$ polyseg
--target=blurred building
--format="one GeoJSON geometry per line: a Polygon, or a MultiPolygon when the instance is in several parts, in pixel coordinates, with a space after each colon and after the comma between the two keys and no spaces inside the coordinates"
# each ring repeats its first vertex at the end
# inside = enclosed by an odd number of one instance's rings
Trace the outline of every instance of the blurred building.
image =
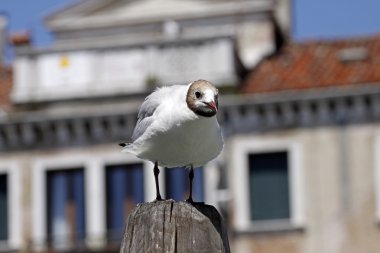
{"type": "Polygon", "coordinates": [[[322,252],[326,253],[349,252],[378,252],[380,245],[380,167],[379,163],[380,141],[380,36],[337,41],[320,41],[286,45],[276,53],[262,61],[249,75],[242,87],[243,95],[225,100],[224,115],[233,119],[223,126],[228,136],[224,154],[228,173],[231,196],[229,208],[231,215],[231,225],[234,232],[232,240],[235,252],[322,252]]]}
{"type": "MultiPolygon", "coordinates": [[[[50,48],[39,49],[30,47],[28,33],[12,37],[18,51],[13,70],[0,66],[0,251],[43,251],[56,252],[93,251],[118,252],[125,217],[137,202],[154,200],[154,184],[151,164],[121,153],[117,143],[129,138],[135,122],[138,108],[145,95],[157,84],[187,83],[198,78],[210,79],[225,94],[221,99],[220,119],[226,139],[225,150],[219,158],[196,172],[195,198],[217,206],[228,218],[231,245],[234,252],[327,252],[378,252],[380,235],[378,224],[380,217],[380,128],[380,36],[347,40],[281,44],[277,29],[285,34],[290,25],[271,1],[181,1],[158,0],[144,1],[92,1],[82,2],[52,15],[45,21],[57,36],[57,42],[50,48]]],[[[187,188],[185,170],[175,169],[161,172],[164,196],[184,200],[187,188]]]]}
{"type": "MultiPolygon", "coordinates": [[[[185,84],[201,78],[210,80],[225,94],[233,94],[239,90],[239,84],[246,74],[265,57],[274,53],[281,44],[281,34],[286,34],[290,27],[287,0],[276,5],[274,1],[200,1],[156,0],[136,1],[114,0],[93,0],[80,2],[50,15],[46,19],[46,23],[56,37],[56,42],[50,48],[35,48],[30,45],[30,35],[21,33],[12,37],[16,52],[13,73],[5,69],[1,72],[0,101],[2,108],[0,120],[0,251],[47,252],[118,252],[125,219],[128,213],[138,202],[154,200],[155,194],[152,164],[120,152],[117,142],[129,139],[136,121],[138,108],[144,98],[156,85],[185,84]]],[[[196,170],[194,196],[196,201],[202,201],[223,207],[229,197],[225,172],[228,152],[226,156],[196,170]]],[[[163,197],[184,200],[187,193],[186,172],[182,169],[171,169],[160,173],[163,189],[163,197]]],[[[226,109],[222,109],[221,119],[229,136],[240,131],[235,126],[235,109],[246,103],[240,97],[231,95],[226,101],[226,109]]]]}
{"type": "MultiPolygon", "coordinates": [[[[30,34],[17,34],[11,38],[17,49],[13,71],[0,65],[0,252],[118,252],[126,214],[139,202],[150,201],[155,197],[152,164],[121,153],[117,143],[129,139],[136,121],[138,106],[156,84],[184,84],[202,78],[215,82],[222,94],[219,118],[222,125],[226,143],[224,151],[216,160],[195,171],[195,200],[214,204],[225,215],[230,229],[230,241],[233,252],[284,252],[315,253],[378,252],[380,239],[380,161],[378,157],[380,150],[380,37],[300,43],[285,43],[290,30],[289,1],[211,1],[159,0],[135,1],[115,0],[109,1],[94,0],[80,2],[49,16],[45,21],[58,39],[50,48],[35,48],[30,46],[30,34]]],[[[160,173],[164,197],[182,200],[187,194],[186,172],[180,168],[160,173]]]]}

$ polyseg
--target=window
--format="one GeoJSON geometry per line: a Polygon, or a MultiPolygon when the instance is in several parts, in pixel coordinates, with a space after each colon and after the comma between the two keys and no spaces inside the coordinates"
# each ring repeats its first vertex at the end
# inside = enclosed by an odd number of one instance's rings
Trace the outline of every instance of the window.
{"type": "Polygon", "coordinates": [[[304,226],[303,184],[302,165],[302,154],[301,145],[290,138],[270,138],[272,137],[261,138],[253,135],[253,136],[241,138],[237,137],[231,141],[231,163],[228,167],[232,192],[232,200],[234,208],[234,227],[237,231],[248,232],[257,232],[287,230],[300,228],[304,226]]]}
{"type": "MultiPolygon", "coordinates": [[[[170,200],[170,198],[178,201],[182,201],[188,198],[189,190],[189,180],[188,175],[189,171],[184,168],[171,168],[165,170],[166,198],[170,200]]],[[[204,177],[203,168],[194,168],[193,192],[193,200],[196,202],[204,202],[204,177]]]]}
{"type": "Polygon", "coordinates": [[[21,220],[21,187],[22,187],[20,171],[17,163],[3,159],[0,163],[0,251],[16,251],[20,248],[22,239],[21,220]]]}
{"type": "Polygon", "coordinates": [[[8,188],[7,175],[5,174],[0,174],[0,241],[3,241],[8,240],[8,188]]]}
{"type": "Polygon", "coordinates": [[[126,217],[135,207],[139,203],[144,202],[144,189],[143,166],[140,162],[136,164],[120,165],[106,167],[106,203],[107,229],[108,241],[113,242],[120,243],[123,234],[126,217]]]}
{"type": "Polygon", "coordinates": [[[154,180],[151,164],[115,151],[111,148],[109,153],[103,151],[99,154],[90,151],[61,153],[54,156],[35,158],[32,167],[33,182],[32,187],[33,206],[32,213],[33,217],[31,231],[32,246],[35,251],[46,251],[52,248],[67,251],[90,249],[95,251],[110,246],[112,249],[119,246],[125,223],[126,213],[131,205],[131,198],[135,203],[142,202],[146,199],[152,200],[154,195],[154,180]],[[150,181],[143,177],[145,170],[151,173],[150,181]],[[128,179],[132,182],[133,186],[129,183],[127,187],[128,179]],[[111,243],[110,238],[116,243],[111,243]],[[117,206],[122,207],[118,210],[117,206]]]}
{"type": "Polygon", "coordinates": [[[254,221],[280,219],[289,219],[290,217],[289,180],[287,152],[272,152],[268,153],[250,154],[248,156],[249,169],[250,211],[250,219],[254,221]]]}
{"type": "Polygon", "coordinates": [[[46,178],[47,186],[46,190],[47,198],[47,225],[48,243],[55,248],[72,248],[72,247],[84,244],[85,232],[85,213],[84,190],[84,173],[83,169],[77,168],[79,169],[59,170],[47,171],[46,178]]]}

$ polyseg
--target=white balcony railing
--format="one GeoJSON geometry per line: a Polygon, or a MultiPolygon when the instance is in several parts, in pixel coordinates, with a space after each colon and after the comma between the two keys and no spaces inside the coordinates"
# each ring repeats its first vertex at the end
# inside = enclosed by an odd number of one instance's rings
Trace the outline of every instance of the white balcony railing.
{"type": "Polygon", "coordinates": [[[160,45],[147,45],[139,47],[110,48],[104,49],[61,52],[40,52],[35,55],[29,54],[21,55],[15,59],[15,84],[12,96],[13,101],[17,103],[40,101],[49,101],[65,99],[94,97],[141,93],[150,89],[149,85],[170,84],[184,84],[201,78],[210,80],[218,85],[234,84],[236,77],[234,68],[233,43],[230,38],[221,38],[203,41],[191,41],[160,45]]]}

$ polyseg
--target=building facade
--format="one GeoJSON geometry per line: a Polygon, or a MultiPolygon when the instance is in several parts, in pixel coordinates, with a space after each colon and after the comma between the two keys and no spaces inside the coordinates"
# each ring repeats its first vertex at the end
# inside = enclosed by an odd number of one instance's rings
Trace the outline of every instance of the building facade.
{"type": "MultiPolygon", "coordinates": [[[[45,21],[58,39],[50,48],[31,48],[24,39],[18,46],[13,71],[1,67],[0,120],[0,252],[118,252],[125,218],[136,203],[154,200],[155,194],[152,164],[122,153],[116,143],[129,138],[135,124],[139,105],[155,85],[182,84],[201,78],[210,79],[222,92],[219,116],[225,138],[225,150],[217,159],[196,170],[194,195],[195,201],[204,201],[217,207],[225,217],[230,234],[232,252],[282,252],[317,253],[378,252],[380,235],[378,224],[380,217],[380,124],[380,87],[379,82],[380,40],[378,36],[337,41],[277,44],[276,28],[286,33],[290,28],[286,10],[289,5],[267,1],[187,1],[161,0],[138,1],[84,1],[52,14],[45,21]],[[247,76],[241,74],[251,69],[247,76]]],[[[161,172],[160,177],[164,197],[182,200],[187,195],[186,172],[179,168],[161,172]]]]}
{"type": "MultiPolygon", "coordinates": [[[[129,139],[137,119],[137,111],[144,98],[156,85],[185,84],[201,78],[209,80],[226,93],[236,91],[244,72],[255,65],[265,56],[275,51],[275,27],[273,21],[276,9],[273,1],[193,1],[156,0],[138,1],[97,1],[83,1],[52,14],[46,18],[46,23],[55,35],[57,41],[49,48],[33,48],[28,43],[28,38],[23,37],[16,39],[16,55],[13,66],[13,83],[9,88],[1,87],[4,112],[0,119],[0,248],[0,252],[118,252],[126,216],[137,203],[154,200],[155,195],[152,164],[120,152],[117,142],[129,139]]],[[[229,198],[225,182],[221,184],[224,161],[219,159],[195,170],[194,198],[217,206],[229,198]]],[[[161,171],[160,177],[164,197],[183,200],[187,194],[186,173],[182,168],[161,171]]],[[[227,123],[233,120],[233,116],[227,111],[223,114],[227,123]]],[[[286,19],[281,11],[284,24],[286,28],[286,19]]]]}
{"type": "MultiPolygon", "coordinates": [[[[83,251],[118,252],[125,217],[136,203],[153,200],[155,196],[152,164],[122,153],[116,143],[129,138],[135,124],[139,105],[155,85],[186,83],[199,78],[208,79],[216,84],[222,93],[219,117],[225,139],[225,151],[216,159],[195,172],[195,200],[215,205],[224,214],[229,228],[232,252],[282,252],[317,253],[378,252],[380,235],[378,223],[380,218],[380,74],[380,38],[376,36],[348,40],[289,43],[276,49],[274,15],[285,12],[269,1],[214,1],[178,1],[162,0],[140,1],[85,1],[52,14],[45,20],[57,37],[57,42],[49,48],[37,49],[24,44],[18,46],[13,72],[5,69],[1,71],[0,158],[0,252],[64,252],[83,251]],[[244,81],[240,82],[242,70],[251,70],[244,81]]],[[[185,170],[171,169],[160,174],[165,198],[185,199],[187,187],[185,170]]],[[[282,30],[290,29],[285,16],[278,16],[282,30]]]]}
{"type": "Polygon", "coordinates": [[[380,92],[378,67],[380,41],[378,36],[337,41],[320,41],[286,45],[277,53],[262,61],[249,76],[242,88],[245,94],[230,110],[234,110],[237,124],[232,129],[225,152],[231,192],[230,210],[231,214],[230,224],[235,232],[233,240],[236,252],[378,252],[379,246],[379,153],[379,142],[380,92]]]}

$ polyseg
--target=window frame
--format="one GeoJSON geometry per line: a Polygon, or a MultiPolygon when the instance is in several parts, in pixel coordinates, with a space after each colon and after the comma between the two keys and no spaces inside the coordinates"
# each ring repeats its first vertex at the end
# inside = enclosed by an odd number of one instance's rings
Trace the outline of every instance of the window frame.
{"type": "Polygon", "coordinates": [[[374,179],[375,203],[375,218],[378,224],[380,224],[380,155],[379,157],[380,151],[380,131],[378,131],[375,137],[374,144],[374,149],[373,153],[374,159],[374,179]]]}
{"type": "Polygon", "coordinates": [[[21,228],[22,219],[21,196],[22,186],[20,169],[17,163],[11,162],[0,162],[0,174],[7,175],[7,193],[9,194],[8,203],[8,214],[13,214],[8,217],[8,239],[0,241],[0,252],[3,250],[18,250],[21,246],[22,235],[21,228]]]}
{"type": "Polygon", "coordinates": [[[304,195],[302,163],[302,155],[301,144],[290,138],[262,138],[254,136],[246,136],[242,138],[237,137],[232,140],[231,147],[232,155],[229,167],[230,183],[233,197],[232,202],[234,207],[233,214],[233,222],[235,230],[241,232],[256,232],[275,231],[299,229],[305,227],[304,199],[304,195]],[[290,219],[278,220],[254,221],[250,220],[249,175],[249,165],[248,160],[250,154],[254,154],[274,152],[280,151],[286,151],[288,154],[288,167],[290,203],[290,219]]]}
{"type": "Polygon", "coordinates": [[[149,200],[155,199],[155,193],[153,171],[153,164],[124,153],[103,153],[100,157],[91,152],[79,152],[72,151],[33,159],[32,164],[32,234],[33,248],[37,250],[42,250],[46,249],[47,230],[46,207],[47,203],[46,188],[46,171],[73,169],[83,168],[84,173],[85,209],[85,222],[86,226],[85,231],[85,244],[87,248],[94,249],[104,248],[107,244],[107,239],[106,235],[107,231],[106,216],[106,190],[105,179],[106,167],[114,165],[125,164],[142,163],[144,172],[144,199],[149,200]],[[146,177],[147,173],[152,173],[151,177],[146,177]]]}

